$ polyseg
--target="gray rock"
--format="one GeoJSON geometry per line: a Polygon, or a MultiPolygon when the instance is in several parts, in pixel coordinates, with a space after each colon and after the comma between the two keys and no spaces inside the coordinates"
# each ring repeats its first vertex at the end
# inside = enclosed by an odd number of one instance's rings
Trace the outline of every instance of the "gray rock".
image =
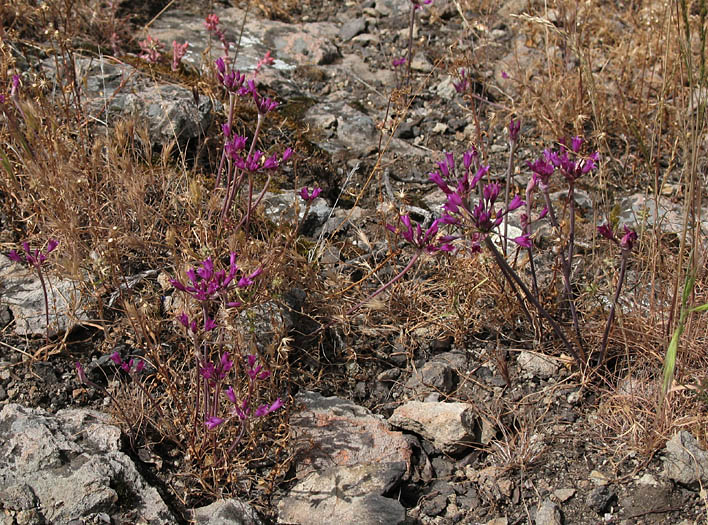
{"type": "Polygon", "coordinates": [[[708,481],[708,452],[700,448],[695,438],[688,431],[679,431],[667,442],[663,460],[664,462],[664,474],[667,478],[682,484],[690,484],[708,481]]]}
{"type": "Polygon", "coordinates": [[[339,36],[343,42],[347,42],[356,36],[366,31],[366,20],[362,17],[356,17],[358,18],[353,18],[343,24],[339,31],[339,36]]]}
{"type": "Polygon", "coordinates": [[[296,397],[296,402],[305,408],[292,416],[290,422],[295,444],[297,483],[278,503],[279,522],[303,524],[315,523],[356,524],[401,523],[405,518],[405,510],[397,500],[383,497],[384,493],[393,489],[410,467],[412,451],[408,442],[401,433],[390,430],[385,422],[364,408],[345,400],[334,397],[326,398],[311,392],[303,392],[296,397]]]}
{"type": "MultiPolygon", "coordinates": [[[[326,22],[297,24],[289,24],[253,16],[251,12],[246,19],[237,61],[235,67],[243,72],[254,70],[258,61],[270,50],[274,59],[273,70],[280,71],[293,69],[298,65],[314,64],[319,65],[329,64],[340,55],[333,41],[339,31],[335,24],[326,22]]],[[[223,50],[219,42],[211,42],[210,54],[206,64],[202,63],[202,57],[207,50],[209,40],[206,36],[203,17],[175,9],[167,11],[151,25],[151,36],[168,43],[175,39],[179,42],[189,41],[190,45],[184,61],[198,68],[210,68],[214,60],[223,54],[223,50]]],[[[245,11],[238,8],[219,9],[220,24],[229,42],[237,42],[245,11]]]]}
{"type": "Polygon", "coordinates": [[[335,231],[344,233],[349,230],[350,226],[360,224],[369,214],[363,209],[357,206],[350,209],[343,209],[339,208],[335,209],[325,224],[323,231],[323,235],[329,235],[335,232],[335,231]]]}
{"type": "MultiPolygon", "coordinates": [[[[19,335],[42,335],[46,333],[46,321],[44,296],[40,281],[35,271],[13,261],[0,254],[0,305],[8,307],[15,319],[15,333],[19,335]]],[[[49,304],[49,335],[53,336],[69,330],[76,324],[88,319],[81,293],[77,282],[45,274],[44,277],[46,285],[49,304]]]]}
{"type": "Polygon", "coordinates": [[[532,352],[526,351],[521,351],[517,358],[517,363],[521,369],[533,376],[543,379],[547,379],[554,376],[558,373],[559,367],[558,363],[553,358],[532,352]]]}
{"type": "Polygon", "coordinates": [[[456,95],[456,90],[454,86],[452,77],[447,76],[439,83],[432,88],[437,95],[447,100],[451,99],[456,95]]]}
{"type": "MultiPolygon", "coordinates": [[[[354,82],[360,83],[365,82],[372,85],[392,86],[395,81],[395,73],[389,68],[384,68],[372,70],[360,56],[356,54],[352,54],[343,56],[341,61],[331,67],[336,70],[336,74],[340,77],[347,76],[352,78],[354,82]]],[[[355,37],[354,41],[360,41],[360,37],[355,37]]]]}
{"type": "MultiPolygon", "coordinates": [[[[575,187],[574,195],[576,206],[576,210],[580,209],[580,210],[585,212],[593,210],[593,201],[590,195],[585,191],[575,187]]],[[[564,206],[567,201],[567,190],[564,190],[556,192],[550,194],[551,202],[554,203],[554,208],[558,202],[558,204],[564,206]]]]}
{"type": "Polygon", "coordinates": [[[600,515],[606,512],[610,506],[616,499],[616,493],[607,486],[600,486],[593,489],[588,495],[586,499],[586,505],[595,512],[600,515]]]}
{"type": "Polygon", "coordinates": [[[210,505],[193,510],[192,514],[192,518],[196,525],[262,525],[263,523],[254,509],[249,505],[237,499],[218,500],[210,505]]]}
{"type": "Polygon", "coordinates": [[[405,385],[407,389],[413,390],[417,394],[424,394],[437,391],[448,394],[454,390],[457,382],[457,374],[449,364],[441,361],[435,360],[426,363],[412,375],[405,385]]]}
{"type": "MultiPolygon", "coordinates": [[[[192,91],[182,86],[171,84],[157,84],[151,79],[126,63],[119,64],[100,59],[76,58],[76,66],[79,77],[85,79],[83,83],[86,108],[93,116],[95,121],[109,125],[118,118],[133,118],[146,123],[153,145],[163,146],[175,141],[183,144],[202,135],[211,124],[215,108],[209,97],[201,97],[196,105],[192,91]]],[[[55,65],[53,60],[47,60],[42,63],[50,77],[55,76],[55,65]]]]}
{"type": "Polygon", "coordinates": [[[470,406],[464,403],[427,402],[410,401],[396,408],[389,421],[392,425],[414,432],[431,442],[439,450],[445,453],[459,453],[475,443],[479,443],[480,433],[476,419],[470,406]]]}
{"type": "Polygon", "coordinates": [[[65,523],[81,518],[98,519],[106,513],[115,522],[141,522],[153,525],[176,523],[175,519],[155,489],[147,485],[128,456],[120,451],[120,429],[106,422],[106,415],[90,410],[82,409],[61,410],[54,417],[39,409],[27,409],[15,404],[8,404],[0,412],[0,507],[12,511],[27,511],[31,506],[37,520],[32,523],[65,523]]]}
{"type": "MultiPolygon", "coordinates": [[[[632,228],[639,229],[643,225],[650,229],[655,227],[666,233],[680,234],[683,226],[683,206],[679,203],[675,203],[666,197],[660,196],[658,200],[658,208],[653,197],[647,197],[642,194],[635,194],[622,201],[620,216],[620,224],[625,224],[632,228]]],[[[703,207],[701,213],[702,221],[700,227],[704,236],[708,235],[708,220],[704,219],[708,216],[708,207],[703,207]]]]}
{"type": "Polygon", "coordinates": [[[433,66],[427,58],[423,54],[419,54],[414,56],[411,62],[411,69],[414,71],[424,73],[429,73],[433,70],[433,66]]]}
{"type": "Polygon", "coordinates": [[[359,154],[367,155],[376,149],[378,133],[374,121],[368,116],[352,107],[344,101],[319,103],[308,109],[304,116],[304,121],[316,126],[325,124],[327,128],[336,129],[335,140],[321,141],[316,144],[331,153],[346,149],[359,154]],[[336,120],[336,125],[332,120],[333,116],[336,120]]]}
{"type": "Polygon", "coordinates": [[[295,209],[296,203],[298,208],[298,221],[301,225],[301,234],[310,235],[330,217],[331,209],[328,205],[326,200],[320,197],[316,198],[309,207],[307,218],[305,218],[306,204],[301,198],[298,191],[287,191],[279,194],[267,192],[264,196],[262,204],[265,215],[270,220],[279,225],[285,221],[291,223],[295,218],[295,209]]]}
{"type": "Polygon", "coordinates": [[[541,505],[536,514],[535,521],[535,525],[562,525],[563,522],[561,512],[557,504],[546,498],[541,505]]]}
{"type": "Polygon", "coordinates": [[[395,485],[405,472],[405,463],[401,462],[385,470],[374,464],[346,467],[331,468],[321,472],[314,472],[306,476],[292,488],[289,495],[278,503],[278,522],[304,524],[317,523],[337,525],[349,524],[353,525],[400,524],[404,523],[406,518],[405,508],[396,500],[380,495],[395,485]]]}
{"type": "Polygon", "coordinates": [[[655,485],[648,485],[638,484],[631,489],[633,490],[625,491],[619,498],[619,506],[624,516],[641,516],[650,514],[654,512],[660,514],[663,510],[673,507],[679,498],[672,496],[671,483],[663,483],[655,485]]]}

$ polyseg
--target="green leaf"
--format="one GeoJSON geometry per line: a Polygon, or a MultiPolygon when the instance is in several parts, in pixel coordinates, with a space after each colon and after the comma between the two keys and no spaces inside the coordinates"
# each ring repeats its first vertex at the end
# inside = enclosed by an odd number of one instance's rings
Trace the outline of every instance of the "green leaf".
{"type": "Polygon", "coordinates": [[[664,360],[663,381],[661,399],[662,404],[663,400],[670,388],[673,380],[679,340],[684,328],[681,324],[674,332],[670,343],[667,349],[666,355],[664,360]]]}
{"type": "Polygon", "coordinates": [[[691,308],[690,311],[691,313],[696,312],[704,312],[708,311],[708,303],[705,303],[705,304],[695,307],[691,308]]]}

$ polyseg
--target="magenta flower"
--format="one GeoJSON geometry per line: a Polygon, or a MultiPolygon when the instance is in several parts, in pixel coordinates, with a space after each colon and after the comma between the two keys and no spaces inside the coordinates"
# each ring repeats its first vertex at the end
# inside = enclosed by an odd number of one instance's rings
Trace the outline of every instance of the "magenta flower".
{"type": "Polygon", "coordinates": [[[12,82],[10,94],[10,97],[14,98],[18,96],[19,95],[20,83],[20,79],[19,75],[15,74],[14,74],[12,78],[12,82]]]}
{"type": "Polygon", "coordinates": [[[393,68],[397,68],[403,65],[407,62],[407,58],[405,57],[398,57],[400,58],[395,58],[392,62],[393,68]]]}
{"type": "Polygon", "coordinates": [[[119,352],[116,351],[111,354],[110,359],[120,368],[127,373],[139,373],[145,368],[145,363],[141,360],[135,360],[131,358],[127,361],[123,361],[120,356],[119,352]]]}
{"type": "Polygon", "coordinates": [[[234,71],[234,70],[227,72],[227,65],[223,58],[216,59],[215,63],[217,71],[217,77],[219,81],[224,87],[228,91],[231,93],[236,93],[240,94],[247,76],[241,75],[239,71],[234,71]]]}
{"type": "Polygon", "coordinates": [[[599,152],[594,152],[586,158],[579,158],[578,152],[585,141],[580,137],[576,136],[571,139],[571,146],[570,150],[565,144],[565,140],[561,140],[561,151],[557,152],[546,150],[544,154],[546,161],[551,163],[554,167],[560,169],[562,174],[570,183],[574,183],[578,178],[596,168],[599,161],[599,152]],[[569,152],[573,153],[577,160],[570,160],[569,152]]]}
{"type": "Polygon", "coordinates": [[[255,417],[262,417],[275,411],[282,407],[283,403],[281,399],[277,398],[275,402],[273,402],[270,406],[266,405],[262,405],[257,408],[255,412],[255,417]]]}
{"type": "Polygon", "coordinates": [[[597,230],[600,235],[605,238],[609,240],[615,240],[614,233],[609,223],[607,223],[597,227],[597,230]]]}
{"type": "MultiPolygon", "coordinates": [[[[227,140],[224,146],[226,152],[232,159],[236,160],[241,158],[239,153],[245,149],[248,140],[246,136],[235,135],[229,140],[227,140]]],[[[225,135],[228,139],[230,135],[230,128],[227,134],[225,129],[225,135]]]]}
{"type": "Polygon", "coordinates": [[[314,188],[311,193],[307,187],[303,187],[300,192],[300,195],[303,200],[307,202],[311,202],[315,200],[320,194],[322,190],[318,187],[314,188]]]}
{"type": "Polygon", "coordinates": [[[223,423],[225,420],[221,418],[214,416],[208,418],[205,422],[205,424],[209,430],[213,430],[214,429],[223,423]]]}
{"type": "Polygon", "coordinates": [[[292,155],[292,148],[287,148],[283,153],[280,162],[278,159],[276,153],[266,158],[264,153],[260,150],[256,150],[245,159],[238,157],[234,158],[234,162],[237,168],[253,173],[277,169],[280,165],[288,160],[292,155]]]}
{"type": "Polygon", "coordinates": [[[89,382],[84,369],[81,363],[77,361],[75,365],[79,379],[82,383],[84,383],[88,384],[89,382]]]}
{"type": "Polygon", "coordinates": [[[432,0],[410,0],[414,10],[416,10],[421,9],[424,5],[428,5],[432,3],[432,0]]]}
{"type": "Polygon", "coordinates": [[[219,363],[215,366],[212,362],[207,363],[200,368],[200,373],[205,379],[223,381],[228,373],[233,368],[233,363],[228,352],[225,352],[221,357],[219,363]]]}
{"type": "Polygon", "coordinates": [[[259,266],[259,268],[250,274],[251,275],[241,277],[236,285],[240,288],[244,288],[253,284],[253,280],[263,272],[263,268],[259,266]]]}
{"type": "Polygon", "coordinates": [[[509,124],[508,128],[509,132],[509,141],[514,144],[517,144],[521,125],[521,119],[516,120],[516,121],[512,119],[509,124]]]}
{"type": "Polygon", "coordinates": [[[14,262],[25,263],[38,268],[46,261],[48,254],[55,250],[59,243],[54,239],[50,239],[47,244],[46,250],[42,251],[38,249],[31,250],[28,242],[23,242],[22,245],[24,253],[18,252],[14,249],[10,251],[6,256],[14,262]]]}
{"type": "Polygon", "coordinates": [[[623,236],[620,241],[620,245],[624,250],[631,251],[638,237],[637,233],[633,230],[632,230],[625,225],[623,227],[625,232],[623,236]]]}
{"type": "Polygon", "coordinates": [[[597,227],[598,234],[605,238],[614,242],[620,246],[622,250],[628,252],[632,250],[634,245],[638,238],[637,232],[624,225],[623,226],[624,235],[620,238],[616,235],[609,223],[607,223],[597,227]]]}
{"type": "Polygon", "coordinates": [[[450,236],[444,236],[438,237],[439,225],[442,219],[436,219],[428,229],[424,233],[421,226],[412,222],[408,214],[399,217],[399,221],[404,226],[401,229],[389,224],[385,225],[387,229],[400,236],[419,250],[431,253],[439,251],[451,251],[454,249],[451,243],[457,238],[450,236]]]}
{"type": "MultiPolygon", "coordinates": [[[[223,270],[215,271],[213,261],[210,257],[203,261],[201,267],[192,268],[186,272],[191,284],[186,285],[176,279],[170,279],[170,283],[173,287],[190,295],[198,301],[202,302],[210,300],[218,296],[224,292],[235,277],[238,271],[238,267],[236,264],[236,253],[231,251],[230,258],[229,273],[223,270]]],[[[180,321],[187,326],[180,315],[180,321]]]]}

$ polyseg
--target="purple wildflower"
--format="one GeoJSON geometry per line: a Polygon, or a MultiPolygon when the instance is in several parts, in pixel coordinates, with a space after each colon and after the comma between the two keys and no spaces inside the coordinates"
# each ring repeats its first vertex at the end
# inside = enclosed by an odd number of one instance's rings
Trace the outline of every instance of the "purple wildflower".
{"type": "Polygon", "coordinates": [[[307,202],[311,202],[317,198],[320,194],[322,190],[318,187],[314,188],[311,193],[307,187],[303,187],[300,192],[300,195],[303,200],[307,202]]]}
{"type": "Polygon", "coordinates": [[[509,141],[513,144],[517,144],[521,125],[521,119],[515,120],[512,119],[509,124],[508,128],[509,132],[509,141]]]}
{"type": "MultiPolygon", "coordinates": [[[[214,265],[211,257],[204,260],[201,266],[190,269],[186,273],[191,283],[186,285],[177,279],[170,279],[170,283],[173,287],[190,295],[198,301],[202,302],[210,300],[224,292],[235,277],[238,271],[235,252],[231,252],[230,259],[229,272],[222,270],[214,271],[214,265]]],[[[180,319],[183,325],[185,323],[180,319]]]]}
{"type": "Polygon", "coordinates": [[[224,419],[214,416],[212,416],[205,421],[205,424],[209,430],[212,430],[220,425],[224,422],[224,419]]]}

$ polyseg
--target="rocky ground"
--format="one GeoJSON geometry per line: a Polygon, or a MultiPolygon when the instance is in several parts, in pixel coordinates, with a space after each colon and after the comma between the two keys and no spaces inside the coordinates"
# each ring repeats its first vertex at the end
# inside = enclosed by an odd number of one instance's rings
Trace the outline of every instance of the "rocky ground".
{"type": "MultiPolygon", "coordinates": [[[[179,458],[168,451],[133,449],[105,414],[110,400],[79,383],[71,357],[86,360],[89,378],[115,372],[99,332],[91,327],[92,299],[80,295],[81,284],[52,275],[55,336],[69,343],[71,355],[43,353],[44,311],[39,281],[0,254],[2,343],[0,347],[0,508],[3,524],[68,523],[229,523],[474,524],[705,524],[706,504],[702,484],[708,480],[708,454],[688,431],[672,432],[666,444],[642,452],[607,434],[607,415],[605,383],[579,375],[567,356],[547,355],[531,343],[504,348],[506,369],[497,358],[495,338],[484,332],[457,339],[430,329],[412,330],[407,338],[340,334],[339,351],[372,358],[343,360],[332,379],[304,385],[295,393],[290,414],[292,468],[265,497],[253,498],[252,506],[234,497],[195,509],[180,499],[179,458]]],[[[404,116],[391,111],[390,96],[401,75],[390,63],[404,52],[408,32],[409,0],[320,1],[269,20],[254,8],[246,17],[237,66],[250,71],[268,50],[276,62],[261,72],[259,82],[285,104],[279,111],[307,128],[313,160],[299,167],[299,184],[320,185],[325,191],[310,209],[303,233],[313,240],[335,233],[338,241],[355,238],[361,230],[379,236],[376,194],[353,202],[376,162],[384,164],[381,192],[389,202],[424,219],[436,214],[442,201],[426,178],[444,151],[463,152],[477,133],[467,105],[454,88],[450,55],[463,57],[482,41],[489,46],[488,62],[473,73],[481,97],[503,105],[484,109],[489,160],[500,174],[506,161],[505,107],[519,69],[537,67],[537,50],[524,46],[524,35],[514,34],[510,20],[526,12],[527,3],[510,0],[475,25],[476,13],[455,1],[437,0],[419,13],[413,71],[418,93],[404,116]],[[380,129],[396,125],[392,139],[380,148],[380,129]]],[[[175,138],[199,158],[198,144],[206,130],[223,120],[222,103],[179,78],[157,82],[126,61],[115,61],[86,54],[75,59],[84,83],[86,106],[99,122],[136,114],[146,118],[154,147],[166,146],[175,138]]],[[[184,66],[201,72],[207,52],[203,12],[184,2],[173,5],[151,23],[150,35],[163,41],[191,42],[184,66]]],[[[265,215],[276,221],[287,220],[297,190],[291,172],[265,200],[265,215]]],[[[615,400],[636,396],[650,399],[659,382],[641,375],[608,379],[615,400]]],[[[621,197],[619,214],[627,224],[655,220],[651,203],[630,186],[621,197]]],[[[674,234],[681,228],[680,203],[661,198],[657,227],[674,234]]],[[[237,40],[245,10],[223,6],[215,7],[229,39],[237,40]]],[[[540,133],[532,123],[524,123],[520,158],[528,161],[539,154],[540,133]]],[[[590,188],[580,188],[576,197],[591,228],[599,213],[590,188]]],[[[323,256],[323,268],[341,269],[346,259],[335,242],[323,256]]],[[[151,268],[129,277],[132,287],[143,281],[157,282],[163,268],[151,268]]],[[[24,66],[52,78],[57,72],[54,60],[24,66]]],[[[286,328],[297,338],[297,306],[284,314],[286,328]]],[[[521,189],[527,173],[517,174],[521,189]]],[[[643,308],[629,299],[628,309],[643,308]]]]}

